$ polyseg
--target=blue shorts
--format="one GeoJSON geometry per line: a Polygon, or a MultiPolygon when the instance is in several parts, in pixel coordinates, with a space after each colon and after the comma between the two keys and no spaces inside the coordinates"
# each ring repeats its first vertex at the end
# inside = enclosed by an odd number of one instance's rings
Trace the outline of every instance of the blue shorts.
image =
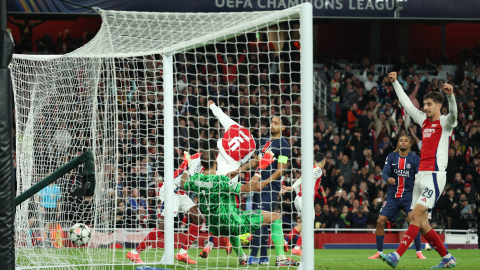
{"type": "Polygon", "coordinates": [[[252,210],[255,210],[260,209],[258,210],[273,212],[275,203],[276,203],[278,196],[279,192],[277,191],[264,191],[260,193],[256,192],[254,193],[253,198],[252,210]]]}
{"type": "Polygon", "coordinates": [[[402,210],[407,214],[411,211],[412,198],[411,197],[407,198],[395,198],[387,197],[383,204],[379,214],[380,215],[386,216],[390,221],[395,222],[397,218],[399,211],[402,210]]]}

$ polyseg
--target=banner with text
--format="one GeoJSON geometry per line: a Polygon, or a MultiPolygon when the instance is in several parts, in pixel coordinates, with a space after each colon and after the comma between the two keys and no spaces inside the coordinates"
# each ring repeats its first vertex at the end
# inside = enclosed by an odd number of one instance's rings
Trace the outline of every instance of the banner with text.
{"type": "MultiPolygon", "coordinates": [[[[476,0],[200,0],[138,0],[134,1],[128,0],[69,0],[80,5],[91,7],[99,7],[103,9],[134,11],[167,12],[232,12],[272,10],[285,9],[309,1],[313,6],[314,17],[341,18],[394,18],[397,10],[399,18],[451,19],[462,20],[480,20],[480,1],[476,0]]],[[[41,0],[7,0],[8,12],[47,13],[91,13],[94,11],[56,0],[45,1],[41,0]]]]}

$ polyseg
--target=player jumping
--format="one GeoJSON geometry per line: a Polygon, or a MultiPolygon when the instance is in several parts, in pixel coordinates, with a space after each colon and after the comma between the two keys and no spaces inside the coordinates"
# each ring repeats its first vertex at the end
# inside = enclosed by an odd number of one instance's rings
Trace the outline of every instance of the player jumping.
{"type": "MultiPolygon", "coordinates": [[[[224,175],[239,168],[244,163],[250,159],[254,153],[256,148],[255,140],[251,134],[256,126],[258,120],[254,117],[241,119],[241,125],[234,121],[228,116],[210,100],[208,106],[212,112],[217,118],[225,131],[223,137],[217,141],[217,146],[219,150],[219,153],[216,159],[218,165],[217,168],[217,175],[224,175]]],[[[200,253],[200,257],[207,258],[214,245],[213,235],[210,235],[208,243],[200,253]]],[[[231,246],[228,237],[225,238],[226,245],[226,249],[228,256],[231,252],[231,246]]],[[[238,175],[231,179],[236,182],[238,181],[238,175]]]]}
{"type": "MultiPolygon", "coordinates": [[[[377,222],[376,235],[377,253],[367,259],[379,259],[381,254],[383,254],[384,235],[385,235],[384,229],[385,225],[388,220],[395,222],[399,211],[403,210],[408,216],[409,221],[412,214],[411,210],[412,200],[412,191],[414,187],[415,180],[415,176],[418,172],[418,168],[420,161],[419,157],[410,152],[411,139],[406,134],[399,138],[396,151],[389,154],[385,162],[382,177],[384,181],[388,182],[389,186],[386,199],[380,211],[377,222]]],[[[415,238],[416,255],[418,259],[426,259],[421,252],[421,235],[419,231],[415,238]]]]}
{"type": "MultiPolygon", "coordinates": [[[[313,179],[316,179],[314,186],[315,193],[317,192],[320,186],[322,177],[322,170],[325,164],[325,155],[322,153],[316,153],[314,157],[314,163],[315,161],[313,172],[313,179]]],[[[299,217],[302,217],[302,185],[302,177],[301,177],[290,187],[283,186],[281,194],[283,194],[288,191],[295,191],[297,195],[294,201],[295,208],[297,209],[299,217]]],[[[288,252],[288,241],[296,235],[301,234],[302,227],[301,223],[292,229],[292,230],[287,236],[284,241],[284,250],[288,252]]],[[[301,235],[300,235],[296,243],[296,246],[292,250],[292,254],[302,256],[301,243],[301,235]]],[[[326,198],[326,196],[323,197],[326,198]]]]}
{"type": "MultiPolygon", "coordinates": [[[[180,187],[181,176],[187,171],[187,165],[191,165],[188,170],[189,174],[194,174],[203,170],[203,168],[200,163],[201,152],[190,157],[187,153],[183,162],[175,172],[174,175],[175,192],[174,199],[174,216],[176,217],[179,211],[190,216],[189,217],[192,222],[188,230],[188,236],[182,239],[181,248],[174,258],[178,260],[190,264],[196,264],[196,261],[189,259],[187,252],[189,247],[198,236],[199,228],[204,221],[204,218],[193,201],[190,198],[180,187]]],[[[143,263],[140,257],[140,253],[153,243],[157,241],[157,239],[163,239],[164,235],[164,215],[165,185],[162,185],[158,194],[161,202],[161,209],[159,230],[153,229],[138,246],[127,254],[127,258],[136,263],[143,263]]]]}
{"type": "Polygon", "coordinates": [[[446,180],[446,169],[448,162],[448,158],[449,140],[453,130],[457,125],[457,109],[455,99],[453,95],[453,86],[445,83],[443,91],[447,94],[450,111],[448,115],[441,115],[440,111],[443,103],[443,97],[442,93],[436,92],[429,92],[424,97],[424,112],[416,109],[406,94],[398,81],[396,72],[392,72],[388,76],[402,105],[415,122],[422,125],[422,134],[423,140],[421,152],[421,157],[418,174],[413,188],[412,205],[413,210],[411,215],[410,224],[397,250],[387,255],[379,254],[386,263],[395,268],[398,263],[400,258],[408,248],[418,233],[419,231],[433,248],[439,253],[442,258],[441,262],[432,269],[448,268],[455,267],[457,263],[455,259],[447,250],[437,234],[430,226],[428,220],[428,212],[431,211],[444,188],[446,180]]]}
{"type": "MultiPolygon", "coordinates": [[[[184,189],[198,193],[200,204],[200,208],[205,215],[208,228],[210,232],[217,236],[229,236],[234,249],[239,258],[239,263],[244,266],[247,262],[247,256],[242,249],[239,236],[242,234],[255,231],[261,227],[268,225],[272,227],[271,236],[274,244],[277,257],[276,262],[276,266],[297,266],[298,262],[290,260],[285,256],[282,243],[283,239],[282,225],[281,220],[282,216],[276,213],[258,210],[243,211],[237,208],[235,195],[244,192],[248,193],[254,189],[260,178],[257,173],[247,185],[243,185],[225,176],[216,175],[217,167],[215,160],[216,152],[212,150],[202,153],[202,164],[205,168],[205,174],[198,173],[189,178],[187,173],[182,176],[182,185],[184,189]]],[[[274,161],[273,154],[267,153],[263,158],[259,160],[259,168],[266,168],[274,161]]]]}

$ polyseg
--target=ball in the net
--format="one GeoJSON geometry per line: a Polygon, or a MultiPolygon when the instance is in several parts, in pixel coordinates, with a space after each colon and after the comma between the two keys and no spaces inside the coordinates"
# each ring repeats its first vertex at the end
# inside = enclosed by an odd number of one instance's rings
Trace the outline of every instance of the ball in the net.
{"type": "Polygon", "coordinates": [[[90,229],[86,225],[81,223],[77,223],[70,228],[69,233],[69,238],[73,245],[78,246],[82,246],[86,245],[89,241],[91,237],[91,234],[90,229]]]}

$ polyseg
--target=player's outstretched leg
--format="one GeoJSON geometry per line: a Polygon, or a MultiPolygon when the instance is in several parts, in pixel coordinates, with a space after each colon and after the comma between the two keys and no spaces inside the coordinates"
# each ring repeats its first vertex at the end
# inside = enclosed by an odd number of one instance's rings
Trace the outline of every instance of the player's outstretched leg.
{"type": "Polygon", "coordinates": [[[214,247],[214,239],[213,234],[210,233],[209,236],[208,244],[206,245],[200,253],[199,256],[203,258],[207,258],[210,252],[214,247]]]}
{"type": "Polygon", "coordinates": [[[302,243],[302,235],[299,235],[299,236],[296,242],[296,246],[292,249],[292,254],[300,256],[304,255],[303,254],[301,249],[302,243]]]}
{"type": "Polygon", "coordinates": [[[300,234],[302,227],[302,226],[303,225],[299,224],[290,231],[285,238],[284,243],[284,248],[285,252],[287,252],[289,251],[289,247],[288,245],[289,241],[294,239],[296,236],[300,234]]]}
{"type": "Polygon", "coordinates": [[[421,233],[419,232],[414,240],[415,245],[416,249],[416,253],[417,259],[426,259],[426,257],[422,254],[421,245],[421,233]]]}
{"type": "Polygon", "coordinates": [[[126,257],[132,261],[136,263],[143,263],[143,262],[140,257],[140,253],[144,250],[145,250],[147,246],[151,246],[152,244],[153,243],[157,241],[157,239],[162,239],[164,235],[162,231],[155,228],[145,237],[141,243],[137,245],[136,249],[132,249],[130,252],[129,251],[126,257]]]}
{"type": "Polygon", "coordinates": [[[263,218],[263,222],[262,226],[271,225],[271,235],[272,241],[274,245],[276,254],[277,256],[275,266],[298,266],[299,263],[290,259],[286,257],[283,245],[284,238],[283,236],[283,232],[281,220],[281,215],[277,214],[278,213],[262,211],[263,218]]]}
{"type": "Polygon", "coordinates": [[[230,242],[232,246],[232,248],[236,253],[239,259],[239,264],[242,265],[246,265],[247,263],[248,256],[244,253],[241,243],[240,238],[237,236],[230,236],[230,242]]]}
{"type": "Polygon", "coordinates": [[[198,236],[199,229],[199,225],[195,224],[192,223],[189,227],[187,236],[183,238],[181,248],[175,256],[176,259],[180,261],[184,262],[188,264],[197,264],[197,262],[193,260],[188,257],[188,250],[190,246],[193,242],[198,236]]]}
{"type": "Polygon", "coordinates": [[[175,257],[178,260],[184,262],[188,264],[197,264],[197,262],[189,258],[188,254],[188,250],[190,246],[198,236],[199,232],[199,228],[204,221],[204,217],[200,212],[197,207],[191,207],[188,211],[190,219],[192,222],[189,227],[187,236],[183,239],[181,248],[175,257]]]}

